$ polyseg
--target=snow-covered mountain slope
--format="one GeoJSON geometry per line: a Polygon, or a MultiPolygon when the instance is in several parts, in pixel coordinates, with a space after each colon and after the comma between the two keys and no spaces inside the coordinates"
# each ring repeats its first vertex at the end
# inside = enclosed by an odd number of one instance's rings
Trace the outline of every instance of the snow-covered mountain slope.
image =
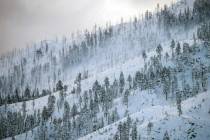
{"type": "MultiPolygon", "coordinates": [[[[160,98],[156,97],[156,94],[152,93],[150,94],[142,92],[143,93],[135,93],[129,97],[129,106],[128,111],[129,109],[130,116],[133,122],[137,120],[138,131],[140,134],[141,139],[162,139],[165,132],[168,131],[169,135],[171,139],[195,139],[199,140],[202,139],[206,139],[206,140],[210,138],[209,132],[210,122],[209,112],[210,100],[209,91],[198,95],[187,100],[182,103],[183,113],[179,118],[178,114],[177,109],[175,104],[164,104],[163,102],[157,103],[160,98]],[[148,123],[152,123],[153,125],[151,134],[148,135],[147,127],[148,129],[148,123]]],[[[120,122],[124,122],[127,121],[127,116],[114,123],[85,136],[86,137],[78,138],[81,140],[106,140],[113,137],[115,133],[120,122]]],[[[27,134],[22,134],[14,138],[18,139],[33,139],[34,135],[30,130],[27,134]]],[[[115,103],[117,108],[119,105],[119,110],[123,111],[124,106],[121,105],[121,100],[116,100],[115,103]]],[[[119,112],[120,116],[124,116],[119,112]]]]}
{"type": "MultiPolygon", "coordinates": [[[[206,140],[210,138],[209,130],[210,124],[210,116],[209,112],[210,100],[209,92],[205,92],[189,99],[188,99],[182,103],[183,113],[179,118],[176,106],[174,104],[162,105],[155,105],[151,107],[146,108],[142,107],[140,111],[131,114],[130,116],[133,121],[137,120],[138,131],[140,132],[140,139],[163,139],[165,133],[167,130],[171,140],[172,139],[191,139],[202,140],[206,139],[206,140]],[[153,124],[151,134],[148,135],[148,126],[149,122],[153,124]]],[[[98,130],[97,131],[79,139],[80,140],[106,140],[109,138],[113,138],[118,126],[120,122],[124,122],[127,121],[127,118],[124,118],[108,126],[98,130]]],[[[128,104],[133,104],[137,103],[132,101],[128,104]]],[[[137,96],[132,98],[138,98],[137,96]]]]}
{"type": "MultiPolygon", "coordinates": [[[[129,58],[125,61],[121,63],[113,65],[114,66],[107,66],[104,68],[99,64],[90,63],[88,66],[90,66],[89,69],[90,70],[89,75],[93,75],[88,77],[88,78],[81,81],[81,86],[83,91],[88,90],[92,88],[92,86],[96,80],[103,84],[105,77],[109,77],[110,82],[111,82],[115,81],[113,80],[119,77],[121,71],[123,70],[125,77],[128,77],[128,75],[135,75],[135,74],[138,70],[142,70],[144,67],[144,61],[141,54],[138,56],[131,58],[129,58]],[[94,68],[97,64],[99,68],[94,68]]],[[[38,110],[38,109],[42,110],[44,106],[47,106],[47,102],[49,95],[36,99],[27,101],[26,100],[27,108],[26,106],[27,113],[32,114],[33,112],[34,111],[30,109],[38,110]],[[33,101],[34,103],[34,108],[33,105],[33,101]]],[[[71,106],[75,103],[78,104],[78,99],[77,95],[73,94],[71,94],[71,91],[75,85],[74,86],[74,82],[75,78],[73,78],[72,79],[72,80],[67,81],[68,89],[66,92],[67,94],[65,98],[69,102],[71,106]]],[[[6,105],[7,109],[8,110],[14,112],[23,110],[22,109],[22,102],[10,104],[6,105]]],[[[162,44],[163,46],[163,54],[167,53],[165,52],[170,52],[170,41],[169,41],[162,44]]],[[[169,66],[174,67],[175,65],[171,61],[167,61],[167,63],[164,59],[162,62],[165,66],[169,66]]],[[[155,50],[152,50],[147,52],[147,57],[149,58],[153,57],[156,53],[155,50]]],[[[193,44],[193,40],[184,40],[180,42],[181,46],[185,43],[189,43],[191,45],[193,44]]],[[[52,95],[54,95],[58,100],[59,96],[59,92],[53,92],[52,95]]],[[[1,113],[5,112],[5,106],[1,106],[0,109],[1,113]]],[[[77,72],[76,74],[75,72],[75,77],[76,77],[77,72]]],[[[204,61],[203,63],[208,63],[204,61]]]]}
{"type": "Polygon", "coordinates": [[[196,139],[208,140],[210,137],[208,131],[210,127],[210,107],[210,83],[210,45],[207,39],[209,34],[208,30],[210,26],[204,26],[202,30],[200,28],[200,23],[195,20],[196,16],[192,10],[194,1],[186,0],[182,0],[169,7],[166,7],[153,13],[146,12],[144,18],[136,18],[132,21],[125,23],[123,21],[119,24],[114,26],[108,25],[104,28],[96,27],[90,32],[80,33],[69,38],[56,39],[55,41],[43,41],[23,50],[13,52],[1,57],[0,62],[0,125],[0,138],[23,140],[40,139],[47,140],[68,139],[72,140],[79,139],[83,140],[90,139],[96,140],[100,139],[105,140],[112,139],[116,140],[159,139],[196,139]]]}
{"type": "MultiPolygon", "coordinates": [[[[52,40],[46,40],[29,45],[29,47],[23,50],[13,52],[5,56],[1,57],[0,62],[1,71],[0,72],[0,85],[5,88],[0,88],[3,97],[8,94],[15,95],[16,88],[23,96],[26,88],[29,87],[33,93],[37,90],[41,93],[43,89],[49,89],[52,91],[59,79],[65,83],[70,84],[69,81],[75,78],[75,76],[80,72],[85,75],[85,72],[88,72],[88,76],[93,76],[102,71],[110,67],[121,64],[128,60],[141,55],[141,51],[144,50],[154,49],[159,43],[169,41],[171,38],[175,40],[189,39],[193,39],[193,33],[196,33],[197,27],[195,26],[191,27],[186,33],[182,31],[186,29],[181,26],[164,30],[166,29],[157,24],[159,18],[154,14],[149,20],[135,19],[131,22],[127,23],[121,22],[123,23],[113,26],[109,25],[105,28],[95,27],[93,31],[78,34],[71,37],[65,37],[61,39],[52,40]]],[[[179,1],[175,9],[171,8],[173,13],[180,13],[174,10],[187,8],[188,4],[182,4],[184,3],[179,1]]]]}
{"type": "MultiPolygon", "coordinates": [[[[127,118],[125,114],[129,114],[133,121],[138,119],[137,123],[138,129],[142,138],[151,138],[160,139],[163,137],[163,133],[167,130],[171,138],[176,139],[185,138],[189,137],[195,133],[197,139],[208,139],[208,133],[205,131],[208,127],[208,123],[204,123],[209,121],[208,114],[209,109],[208,107],[210,103],[209,100],[209,92],[203,93],[185,101],[182,104],[182,109],[183,113],[180,118],[178,115],[176,104],[173,99],[166,101],[161,88],[155,88],[155,89],[143,91],[139,89],[132,91],[128,99],[128,108],[122,102],[124,97],[118,97],[113,100],[113,104],[111,108],[110,107],[110,112],[117,110],[120,120],[94,132],[89,134],[81,139],[107,139],[114,135],[118,126],[119,122],[123,122],[127,118]],[[153,129],[154,129],[150,135],[147,134],[147,126],[149,122],[152,122],[154,126],[153,129]],[[190,130],[192,122],[195,126],[192,131],[196,128],[196,132],[191,132],[190,130]],[[199,105],[205,103],[202,108],[195,107],[199,105]],[[180,126],[184,123],[187,124],[182,127],[180,126]],[[185,133],[188,129],[190,134],[185,133]],[[203,127],[200,130],[199,127],[203,127]]],[[[118,66],[114,67],[108,68],[104,71],[100,72],[97,77],[90,77],[86,79],[81,81],[82,90],[87,90],[91,88],[96,79],[102,83],[105,77],[110,77],[110,82],[120,75],[121,69],[123,69],[126,78],[129,74],[134,75],[136,71],[144,68],[144,63],[142,60],[141,56],[130,60],[118,66]]],[[[34,100],[34,108],[33,105],[33,101],[26,101],[26,110],[27,114],[33,114],[34,111],[42,110],[44,106],[47,106],[48,95],[34,100]]],[[[66,91],[65,101],[71,106],[76,103],[79,107],[80,105],[78,95],[70,94],[71,88],[66,91]]],[[[201,63],[209,64],[209,62],[204,59],[206,52],[204,47],[200,43],[200,51],[193,57],[198,58],[202,58],[201,63]]],[[[13,112],[22,110],[22,103],[15,103],[7,106],[7,110],[13,111],[13,112]]],[[[62,118],[64,112],[63,107],[59,108],[56,107],[52,116],[52,118],[62,118]]],[[[36,134],[32,133],[32,131],[28,131],[27,135],[23,134],[16,136],[16,139],[33,139],[36,134]]],[[[172,60],[166,61],[164,58],[161,63],[166,66],[175,67],[175,66],[172,60]]],[[[170,43],[164,43],[163,52],[165,53],[171,50],[169,48],[170,43]]],[[[56,97],[56,103],[58,103],[60,99],[59,91],[52,94],[56,97]]],[[[154,51],[150,51],[146,56],[151,57],[156,54],[154,51]]],[[[191,70],[189,68],[185,68],[186,70],[186,76],[190,74],[191,70]]],[[[188,40],[189,45],[193,45],[193,41],[188,40]]],[[[188,41],[186,40],[181,42],[181,46],[188,41]]],[[[186,81],[190,83],[192,82],[190,79],[186,78],[186,81]]],[[[2,105],[1,110],[3,114],[4,108],[2,105]]],[[[33,131],[36,133],[37,129],[36,127],[33,131]]],[[[100,112],[98,115],[103,116],[100,112]]],[[[83,96],[82,92],[80,96],[83,96]]],[[[182,86],[180,82],[178,83],[182,86]]],[[[148,64],[150,63],[148,60],[148,64]]]]}

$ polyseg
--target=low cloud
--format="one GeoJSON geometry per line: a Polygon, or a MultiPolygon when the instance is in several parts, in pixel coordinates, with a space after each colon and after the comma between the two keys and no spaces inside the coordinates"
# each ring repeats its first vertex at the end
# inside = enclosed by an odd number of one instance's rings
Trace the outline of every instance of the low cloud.
{"type": "Polygon", "coordinates": [[[141,12],[145,11],[145,9],[151,9],[155,7],[156,3],[169,3],[169,0],[99,0],[79,0],[75,1],[71,0],[56,0],[52,2],[52,0],[35,0],[31,1],[25,0],[0,0],[0,54],[10,51],[15,48],[21,48],[25,47],[27,43],[35,42],[40,40],[47,39],[51,39],[55,37],[55,36],[70,35],[70,33],[87,28],[91,28],[94,24],[98,24],[103,25],[108,21],[116,22],[122,17],[126,17],[134,15],[141,12]]]}

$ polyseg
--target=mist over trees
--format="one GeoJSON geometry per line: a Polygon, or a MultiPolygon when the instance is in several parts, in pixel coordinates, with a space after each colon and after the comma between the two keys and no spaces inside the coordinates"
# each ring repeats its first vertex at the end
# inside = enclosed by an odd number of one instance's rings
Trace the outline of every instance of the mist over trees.
{"type": "MultiPolygon", "coordinates": [[[[65,37],[60,41],[42,41],[39,45],[34,43],[34,46],[21,51],[16,51],[1,58],[0,63],[2,70],[0,77],[0,105],[1,109],[0,122],[0,139],[14,136],[25,133],[31,133],[34,139],[77,139],[92,133],[106,133],[104,129],[107,126],[111,126],[116,127],[109,139],[118,140],[137,140],[147,138],[153,138],[154,133],[163,133],[161,138],[165,140],[171,139],[172,133],[168,130],[159,130],[155,131],[155,125],[149,120],[134,120],[132,114],[134,109],[131,105],[135,97],[141,97],[140,94],[146,93],[149,99],[143,98],[137,100],[145,100],[138,109],[139,113],[142,109],[148,100],[152,100],[151,108],[156,103],[153,97],[153,93],[162,99],[163,102],[174,104],[176,110],[175,115],[181,120],[184,115],[183,102],[191,97],[195,97],[200,93],[208,91],[210,66],[209,64],[210,52],[210,45],[209,41],[210,37],[210,2],[207,0],[195,0],[192,8],[186,7],[177,13],[173,12],[173,6],[160,8],[154,13],[146,11],[143,17],[136,17],[126,24],[122,20],[120,24],[116,25],[107,24],[105,28],[95,26],[93,31],[86,30],[84,33],[78,33],[80,38],[76,40],[73,34],[69,40],[65,37]],[[127,69],[123,69],[125,62],[130,60],[135,57],[140,58],[141,67],[137,66],[136,70],[132,72],[127,69]],[[191,33],[191,28],[196,28],[196,32],[193,32],[193,41],[179,40],[184,36],[178,37],[172,34],[178,32],[191,33]],[[7,108],[11,105],[20,106],[21,110],[15,111],[7,108]],[[109,68],[117,71],[112,75],[104,70],[109,68]],[[140,126],[144,123],[146,127],[146,132],[141,131],[140,126]],[[170,42],[167,44],[161,43],[165,41],[170,42]],[[93,67],[86,68],[86,65],[90,65],[93,67]],[[83,67],[77,70],[77,66],[83,67]],[[40,105],[40,109],[35,109],[40,105]]],[[[166,111],[164,120],[170,119],[166,111]]]]}

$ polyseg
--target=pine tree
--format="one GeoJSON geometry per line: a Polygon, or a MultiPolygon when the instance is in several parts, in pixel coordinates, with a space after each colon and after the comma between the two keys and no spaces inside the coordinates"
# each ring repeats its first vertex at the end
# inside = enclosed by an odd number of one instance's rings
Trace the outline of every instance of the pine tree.
{"type": "Polygon", "coordinates": [[[161,54],[163,50],[162,46],[160,45],[162,44],[159,44],[156,49],[156,51],[160,60],[161,60],[161,58],[162,54],[161,54]]]}
{"type": "Polygon", "coordinates": [[[47,121],[49,114],[48,116],[48,111],[46,106],[44,106],[42,113],[42,119],[43,121],[47,121]]]}
{"type": "Polygon", "coordinates": [[[60,79],[56,85],[56,91],[63,90],[63,84],[61,80],[60,79]]]}
{"type": "Polygon", "coordinates": [[[77,106],[74,104],[71,110],[71,115],[74,119],[77,114],[79,112],[77,110],[77,106]]]}
{"type": "Polygon", "coordinates": [[[113,91],[114,97],[117,97],[118,95],[118,90],[119,88],[118,81],[115,79],[113,83],[113,91]]]}
{"type": "Polygon", "coordinates": [[[63,119],[65,123],[69,123],[70,115],[70,107],[68,102],[66,101],[65,100],[64,106],[64,110],[63,119]]]}
{"type": "MultiPolygon", "coordinates": [[[[17,87],[15,90],[15,97],[18,102],[20,101],[19,91],[17,87]]],[[[0,104],[1,104],[1,103],[0,102],[0,104]]]]}
{"type": "Polygon", "coordinates": [[[204,23],[198,28],[197,33],[197,35],[200,40],[207,41],[207,42],[210,41],[210,22],[206,22],[208,23],[204,23]]]}
{"type": "Polygon", "coordinates": [[[204,65],[202,65],[201,68],[202,68],[201,73],[201,84],[204,92],[206,92],[208,89],[208,80],[207,67],[204,65]]]}
{"type": "Polygon", "coordinates": [[[55,109],[55,103],[56,99],[54,95],[50,95],[48,98],[48,108],[47,106],[49,116],[51,116],[55,109]]]}
{"type": "Polygon", "coordinates": [[[82,103],[83,101],[81,95],[79,98],[79,107],[82,108],[82,103]]]}
{"type": "Polygon", "coordinates": [[[24,118],[26,117],[26,101],[23,101],[22,106],[22,110],[24,118]]]}
{"type": "Polygon", "coordinates": [[[194,1],[193,10],[193,14],[196,20],[196,22],[202,22],[207,21],[210,17],[210,1],[208,0],[196,0],[194,1]]]}
{"type": "Polygon", "coordinates": [[[142,58],[144,59],[144,63],[145,63],[147,56],[146,51],[144,49],[142,52],[142,58]]]}
{"type": "Polygon", "coordinates": [[[121,140],[123,139],[123,125],[121,121],[118,126],[119,138],[121,140]]]}
{"type": "Polygon", "coordinates": [[[113,138],[113,140],[120,140],[118,133],[116,133],[113,138]]]}
{"type": "Polygon", "coordinates": [[[147,132],[149,136],[151,134],[152,126],[153,128],[153,123],[149,122],[147,126],[147,132]]]}
{"type": "Polygon", "coordinates": [[[84,91],[83,100],[85,105],[86,104],[87,105],[89,100],[88,93],[87,91],[84,91]]]}
{"type": "Polygon", "coordinates": [[[95,94],[99,94],[101,86],[100,85],[98,81],[96,80],[93,85],[92,88],[93,93],[95,94]]]}
{"type": "Polygon", "coordinates": [[[142,73],[139,71],[137,71],[135,75],[135,79],[134,80],[136,83],[134,83],[134,85],[137,84],[136,85],[142,89],[143,89],[144,76],[143,73],[142,73]]]}
{"type": "Polygon", "coordinates": [[[81,92],[81,73],[79,73],[76,78],[75,82],[76,86],[76,92],[78,96],[81,92]]]}
{"type": "Polygon", "coordinates": [[[171,42],[170,48],[171,47],[172,54],[172,58],[174,58],[174,54],[175,42],[173,39],[171,42]]]}
{"type": "Polygon", "coordinates": [[[115,108],[115,109],[112,113],[111,119],[113,123],[114,122],[118,120],[119,120],[119,115],[117,111],[117,108],[115,108]]]}
{"type": "Polygon", "coordinates": [[[164,134],[163,140],[170,140],[167,130],[164,134]]]}
{"type": "Polygon", "coordinates": [[[177,91],[176,94],[176,99],[178,112],[179,116],[182,114],[181,103],[181,96],[180,91],[177,91]]]}
{"type": "Polygon", "coordinates": [[[129,123],[125,122],[123,124],[123,132],[122,137],[123,135],[123,140],[129,140],[129,129],[128,124],[129,123]]]}
{"type": "Polygon", "coordinates": [[[129,75],[127,79],[129,85],[129,89],[133,88],[132,87],[132,78],[130,74],[129,75]]]}
{"type": "Polygon", "coordinates": [[[107,103],[107,98],[108,98],[106,94],[105,89],[106,88],[102,87],[101,92],[100,101],[102,104],[102,108],[104,111],[105,106],[107,103]]]}
{"type": "Polygon", "coordinates": [[[172,96],[175,97],[175,93],[177,88],[178,88],[178,81],[176,76],[174,76],[172,82],[172,86],[171,84],[172,87],[171,88],[172,96]]]}
{"type": "Polygon", "coordinates": [[[128,108],[128,102],[129,90],[127,89],[124,94],[123,98],[123,102],[128,108]]]}
{"type": "Polygon", "coordinates": [[[178,57],[181,53],[181,47],[179,41],[177,44],[176,50],[176,54],[178,57]]]}
{"type": "Polygon", "coordinates": [[[58,107],[58,109],[62,108],[62,107],[64,103],[64,92],[65,91],[61,90],[59,92],[59,99],[57,103],[58,107]]]}
{"type": "Polygon", "coordinates": [[[169,56],[169,55],[166,51],[165,56],[166,62],[168,62],[169,56]]]}
{"type": "Polygon", "coordinates": [[[129,130],[130,130],[132,122],[130,115],[128,113],[127,120],[127,125],[129,130]]]}
{"type": "Polygon", "coordinates": [[[120,74],[119,82],[120,90],[121,95],[122,94],[124,89],[125,84],[124,75],[122,71],[120,74]]]}
{"type": "Polygon", "coordinates": [[[168,99],[168,95],[170,91],[170,82],[168,78],[165,80],[164,79],[163,87],[163,91],[165,95],[167,101],[168,99]]]}
{"type": "Polygon", "coordinates": [[[107,76],[104,81],[104,82],[106,89],[106,91],[109,87],[110,83],[109,82],[109,78],[107,76]]]}
{"type": "Polygon", "coordinates": [[[27,86],[25,90],[25,98],[30,99],[31,95],[30,94],[30,90],[28,86],[27,86]]]}
{"type": "Polygon", "coordinates": [[[93,110],[95,115],[99,110],[99,100],[98,95],[95,91],[94,98],[94,109],[93,110]]]}
{"type": "Polygon", "coordinates": [[[137,129],[136,122],[135,122],[132,127],[131,135],[131,139],[133,140],[137,140],[137,134],[138,136],[137,129]]]}

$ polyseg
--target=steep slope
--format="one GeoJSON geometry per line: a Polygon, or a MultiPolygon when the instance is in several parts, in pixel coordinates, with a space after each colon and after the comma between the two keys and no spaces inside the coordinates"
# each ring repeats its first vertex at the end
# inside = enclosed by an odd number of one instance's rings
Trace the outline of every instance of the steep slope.
{"type": "MultiPolygon", "coordinates": [[[[194,139],[198,140],[205,139],[209,139],[210,137],[208,132],[210,125],[210,116],[209,112],[210,100],[209,91],[198,95],[187,100],[182,103],[183,113],[179,118],[178,114],[177,109],[175,105],[171,104],[172,105],[155,105],[151,107],[141,109],[141,111],[131,114],[130,116],[133,121],[137,120],[137,124],[141,139],[163,139],[165,131],[167,131],[171,139],[194,139]],[[153,124],[152,130],[150,134],[148,134],[148,126],[149,122],[153,124]]],[[[118,126],[120,122],[124,122],[128,120],[124,118],[115,123],[98,130],[95,132],[84,137],[80,138],[80,140],[106,140],[109,138],[113,138],[118,126]]]]}
{"type": "Polygon", "coordinates": [[[209,112],[210,98],[209,94],[210,84],[210,45],[208,41],[196,36],[199,25],[194,19],[193,6],[193,1],[187,0],[183,0],[178,2],[155,13],[146,12],[144,19],[136,18],[132,21],[127,23],[123,23],[113,26],[109,25],[105,28],[95,27],[93,31],[79,34],[70,38],[62,38],[61,40],[49,41],[43,41],[21,51],[15,51],[0,58],[0,70],[0,114],[0,138],[13,139],[72,139],[106,139],[121,139],[128,140],[129,138],[135,140],[140,137],[142,139],[185,139],[209,139],[208,129],[210,128],[209,119],[209,112]]]}

